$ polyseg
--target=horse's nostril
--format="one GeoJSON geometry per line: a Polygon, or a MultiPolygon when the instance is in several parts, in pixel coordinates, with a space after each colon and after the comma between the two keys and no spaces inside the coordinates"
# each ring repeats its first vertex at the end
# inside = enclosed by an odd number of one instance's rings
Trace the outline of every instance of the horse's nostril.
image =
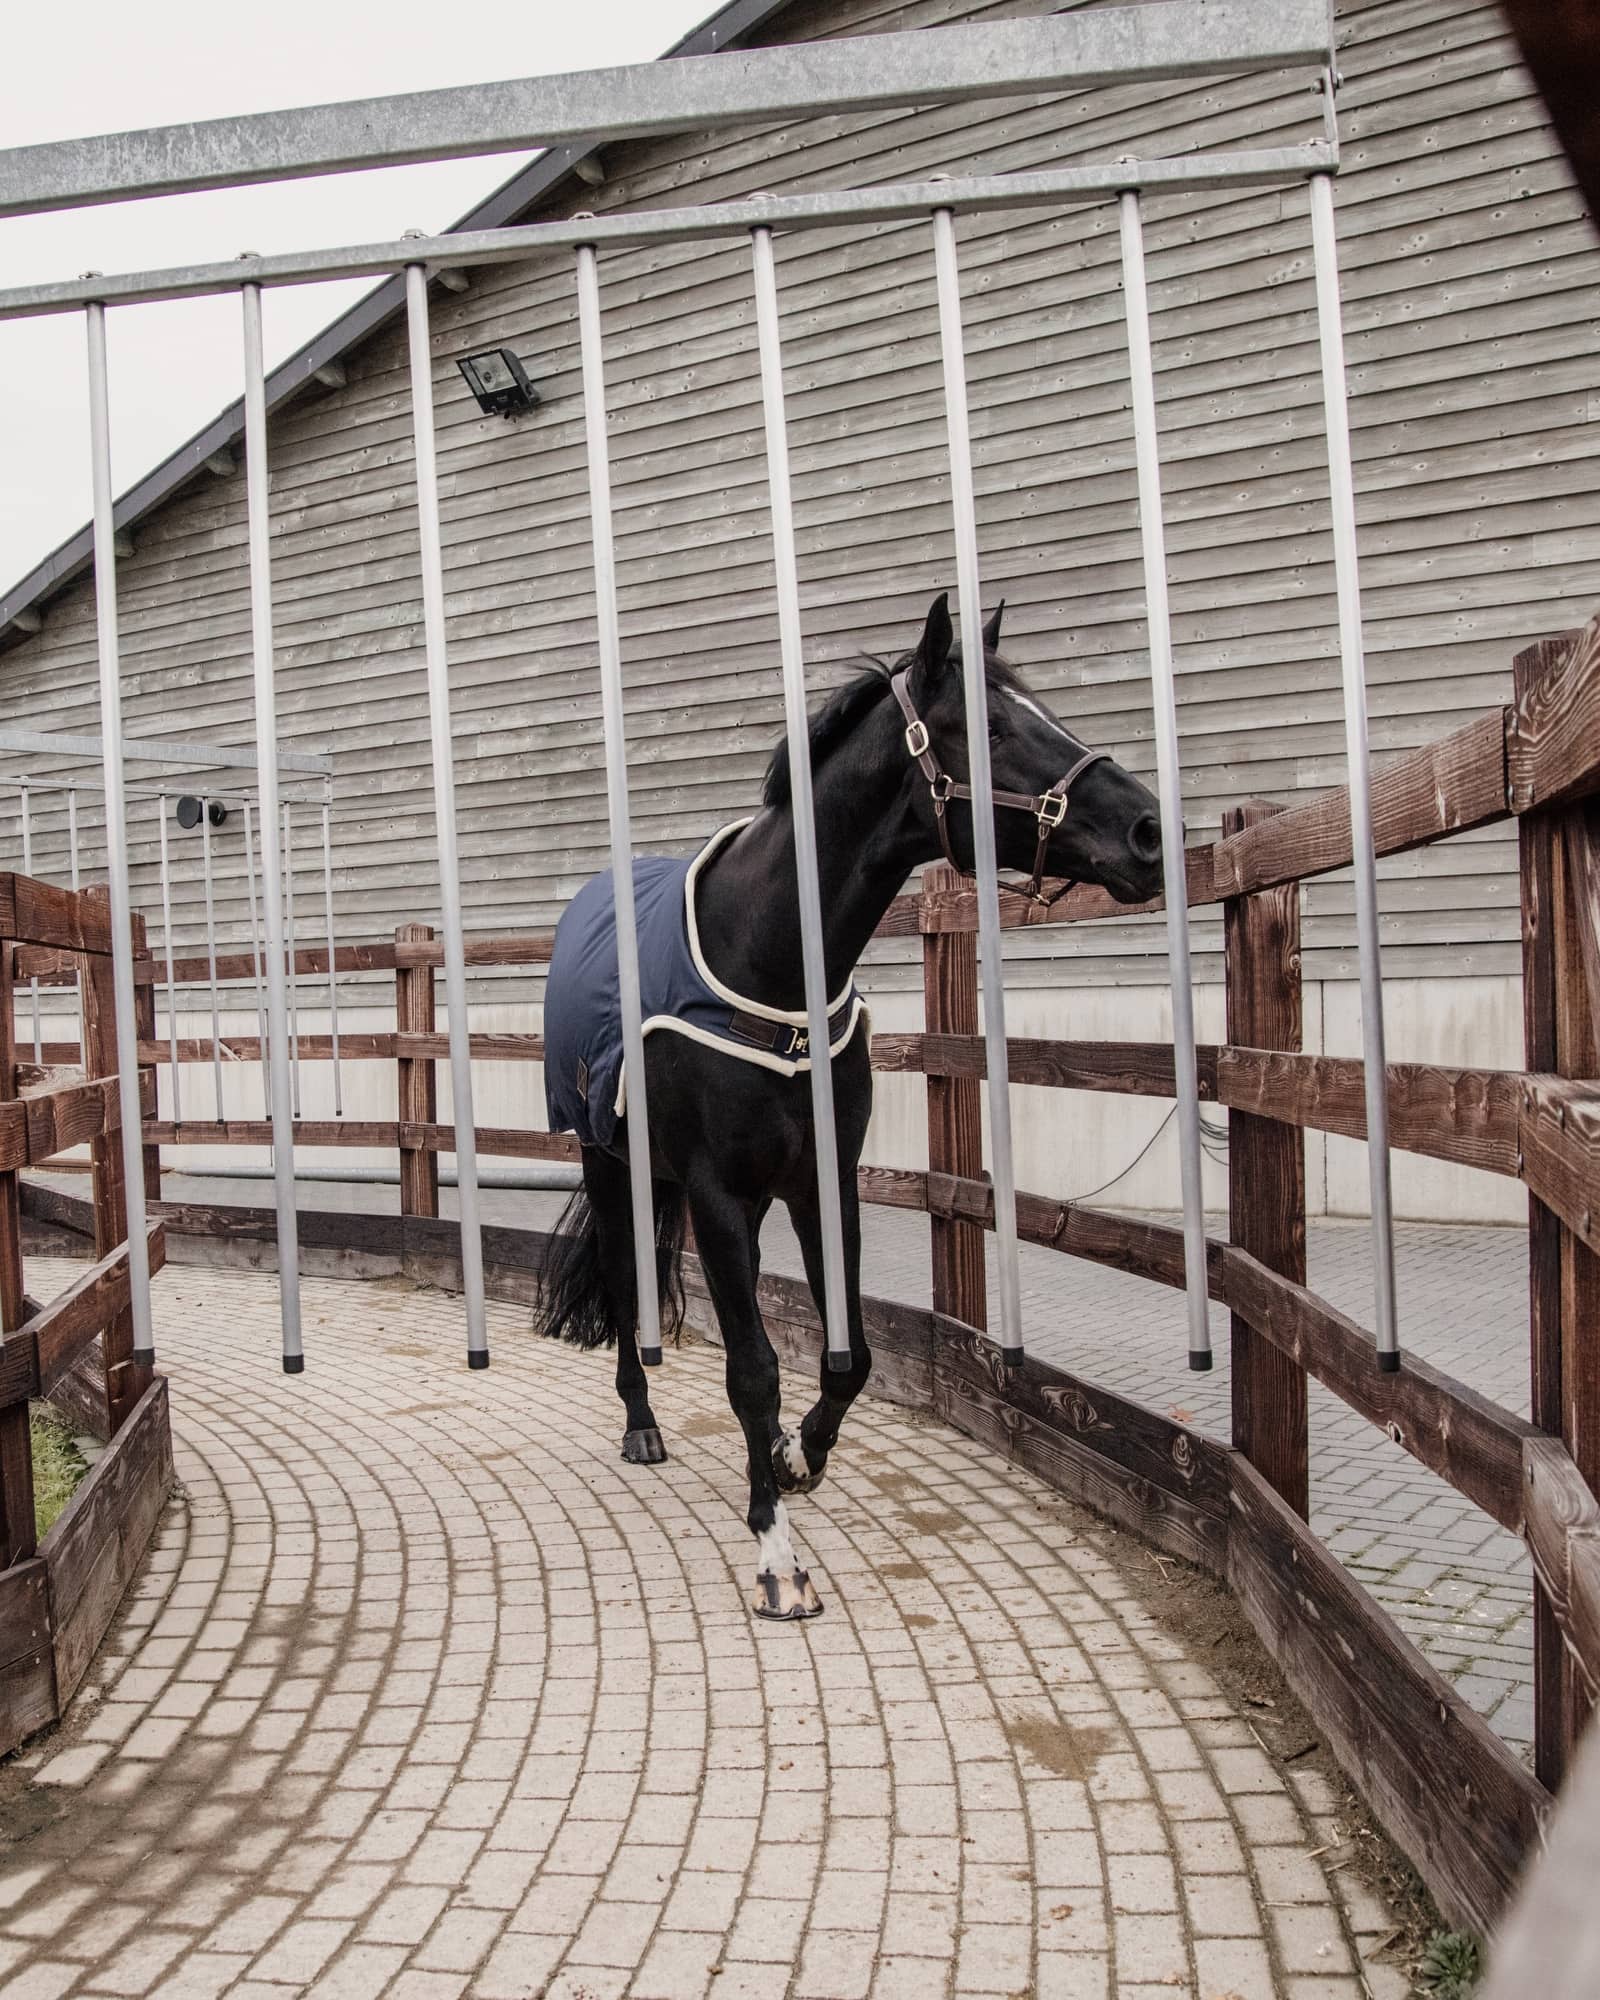
{"type": "Polygon", "coordinates": [[[1138,860],[1145,863],[1154,863],[1161,858],[1162,848],[1160,824],[1157,815],[1146,813],[1135,820],[1129,830],[1128,839],[1131,850],[1138,860]]]}

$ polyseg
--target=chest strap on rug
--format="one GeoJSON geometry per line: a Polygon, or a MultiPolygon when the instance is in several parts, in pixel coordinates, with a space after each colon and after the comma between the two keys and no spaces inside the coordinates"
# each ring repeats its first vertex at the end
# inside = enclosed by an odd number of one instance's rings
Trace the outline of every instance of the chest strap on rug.
{"type": "MultiPolygon", "coordinates": [[[[772,1021],[744,1010],[733,1009],[728,1016],[727,1031],[732,1036],[786,1060],[795,1061],[809,1058],[809,1030],[803,1025],[772,1021]]],[[[828,1018],[828,1035],[830,1050],[848,1023],[855,998],[853,993],[828,1018]]]]}

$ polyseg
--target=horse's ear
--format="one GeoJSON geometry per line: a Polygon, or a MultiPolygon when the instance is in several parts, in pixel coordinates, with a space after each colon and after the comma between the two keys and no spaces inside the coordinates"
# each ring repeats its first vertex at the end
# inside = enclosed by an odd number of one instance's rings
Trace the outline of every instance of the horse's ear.
{"type": "Polygon", "coordinates": [[[989,651],[997,650],[1000,638],[1003,613],[1006,601],[1002,599],[983,628],[982,636],[985,649],[989,651]]]}
{"type": "Polygon", "coordinates": [[[941,593],[930,606],[924,629],[916,650],[916,660],[926,676],[935,676],[942,672],[948,662],[954,636],[949,610],[948,593],[941,593]]]}

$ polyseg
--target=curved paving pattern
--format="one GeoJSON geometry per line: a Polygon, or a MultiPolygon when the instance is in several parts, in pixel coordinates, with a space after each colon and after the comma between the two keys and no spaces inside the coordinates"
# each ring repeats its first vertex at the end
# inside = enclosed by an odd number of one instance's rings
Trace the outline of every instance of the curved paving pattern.
{"type": "Polygon", "coordinates": [[[158,1287],[158,1341],[172,1381],[182,1496],[62,1733],[14,1770],[2,1805],[16,1843],[0,1856],[0,1984],[9,2000],[69,1994],[511,2000],[763,2000],[952,1995],[1148,2000],[1395,2000],[1405,1982],[1357,1951],[1391,1920],[1350,1869],[1325,1873],[1333,1801],[1314,1772],[1284,1780],[1203,1666],[1151,1623],[1091,1522],[982,1448],[879,1403],[858,1405],[825,1487],[793,1512],[828,1614],[808,1626],[762,1626],[742,1609],[752,1564],[718,1354],[689,1345],[669,1357],[657,1402],[674,1458],[662,1469],[623,1466],[609,1357],[546,1347],[516,1310],[491,1307],[492,1370],[461,1367],[454,1302],[388,1287],[306,1283],[307,1374],[280,1374],[271,1279],[173,1269],[158,1287]]]}

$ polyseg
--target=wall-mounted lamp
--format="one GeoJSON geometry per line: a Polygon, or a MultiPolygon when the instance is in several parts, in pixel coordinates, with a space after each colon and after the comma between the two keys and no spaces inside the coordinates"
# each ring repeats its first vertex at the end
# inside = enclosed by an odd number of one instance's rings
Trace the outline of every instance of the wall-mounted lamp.
{"type": "Polygon", "coordinates": [[[516,354],[506,347],[476,353],[459,360],[457,365],[483,412],[510,417],[534,409],[541,400],[516,354]]]}
{"type": "MultiPolygon", "coordinates": [[[[176,816],[179,826],[186,830],[192,830],[200,824],[203,808],[207,805],[200,798],[190,795],[179,797],[176,809],[176,816]]],[[[226,823],[228,816],[227,808],[221,801],[211,800],[208,805],[207,816],[212,827],[219,827],[226,823]]]]}

